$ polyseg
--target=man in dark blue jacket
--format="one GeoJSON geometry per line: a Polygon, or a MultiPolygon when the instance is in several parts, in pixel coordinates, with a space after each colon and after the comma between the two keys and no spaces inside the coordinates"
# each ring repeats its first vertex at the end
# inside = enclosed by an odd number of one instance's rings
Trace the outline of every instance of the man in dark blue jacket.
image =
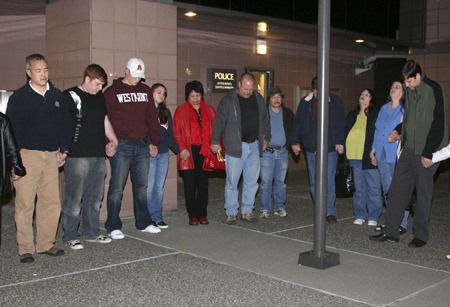
{"type": "MultiPolygon", "coordinates": [[[[312,79],[312,93],[302,98],[297,109],[294,126],[291,136],[292,149],[295,155],[299,155],[301,150],[300,143],[306,153],[309,175],[310,191],[314,202],[315,200],[315,165],[316,149],[317,127],[317,99],[318,95],[317,84],[317,77],[312,79]]],[[[345,118],[345,112],[343,102],[339,96],[330,93],[329,102],[328,133],[328,159],[327,214],[326,221],[330,224],[335,224],[337,221],[335,215],[336,215],[335,200],[336,196],[335,191],[335,177],[338,154],[343,153],[345,118]]]]}
{"type": "Polygon", "coordinates": [[[35,251],[52,256],[64,256],[64,251],[57,248],[54,244],[59,222],[61,207],[59,188],[59,175],[58,168],[64,165],[68,154],[70,138],[69,117],[68,108],[63,94],[48,82],[48,65],[45,57],[39,54],[32,54],[26,58],[26,71],[29,81],[9,98],[6,115],[10,118],[24,164],[27,170],[27,175],[15,182],[16,193],[15,204],[15,218],[20,259],[22,263],[33,263],[35,251]],[[34,237],[33,222],[33,216],[36,208],[36,238],[34,237]],[[36,196],[38,201],[35,207],[36,196]]]}

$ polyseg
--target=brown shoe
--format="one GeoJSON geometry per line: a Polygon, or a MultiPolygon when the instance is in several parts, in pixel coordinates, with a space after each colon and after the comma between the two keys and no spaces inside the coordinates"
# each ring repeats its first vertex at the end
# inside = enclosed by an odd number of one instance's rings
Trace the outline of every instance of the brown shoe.
{"type": "Polygon", "coordinates": [[[241,214],[241,218],[239,218],[243,221],[252,222],[250,223],[257,222],[257,218],[255,217],[253,213],[249,213],[245,214],[241,214]]]}
{"type": "Polygon", "coordinates": [[[58,249],[57,247],[53,246],[53,247],[46,251],[41,253],[42,254],[47,254],[47,255],[56,257],[57,256],[63,256],[64,254],[64,250],[58,249]]]}
{"type": "Polygon", "coordinates": [[[209,222],[206,216],[202,216],[198,218],[200,224],[205,225],[209,224],[209,222]]]}
{"type": "Polygon", "coordinates": [[[333,215],[329,215],[331,216],[327,216],[326,219],[327,223],[330,224],[336,224],[337,222],[337,220],[335,216],[333,215]]]}
{"type": "Polygon", "coordinates": [[[20,262],[23,263],[32,263],[34,262],[34,258],[32,254],[28,253],[24,253],[26,254],[20,255],[20,262]]]}

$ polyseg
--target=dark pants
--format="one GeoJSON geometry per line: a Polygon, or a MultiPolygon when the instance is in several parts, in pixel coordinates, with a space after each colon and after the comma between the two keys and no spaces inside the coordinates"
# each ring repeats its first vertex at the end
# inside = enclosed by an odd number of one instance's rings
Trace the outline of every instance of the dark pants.
{"type": "Polygon", "coordinates": [[[186,208],[190,218],[195,217],[207,216],[208,192],[208,182],[209,172],[203,170],[203,166],[204,156],[199,154],[201,146],[192,146],[192,155],[195,168],[191,170],[185,170],[181,171],[183,177],[186,208]]]}
{"type": "Polygon", "coordinates": [[[385,220],[386,227],[383,232],[390,237],[399,238],[399,227],[404,215],[405,208],[409,205],[414,188],[416,189],[417,200],[416,205],[413,226],[414,237],[426,242],[428,241],[429,233],[429,218],[432,200],[434,184],[433,177],[439,166],[439,163],[435,163],[431,168],[424,168],[421,163],[421,155],[415,155],[412,149],[404,148],[402,153],[397,163],[388,196],[388,208],[385,220]]]}

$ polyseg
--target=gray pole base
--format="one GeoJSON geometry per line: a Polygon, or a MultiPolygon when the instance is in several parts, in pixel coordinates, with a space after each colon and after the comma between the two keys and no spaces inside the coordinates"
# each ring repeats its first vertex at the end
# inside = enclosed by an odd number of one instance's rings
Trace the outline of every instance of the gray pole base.
{"type": "Polygon", "coordinates": [[[321,257],[316,257],[313,253],[313,251],[309,251],[301,253],[300,252],[298,264],[300,265],[307,266],[319,269],[327,269],[327,268],[335,266],[340,265],[340,259],[339,254],[330,252],[325,252],[323,256],[321,257]]]}

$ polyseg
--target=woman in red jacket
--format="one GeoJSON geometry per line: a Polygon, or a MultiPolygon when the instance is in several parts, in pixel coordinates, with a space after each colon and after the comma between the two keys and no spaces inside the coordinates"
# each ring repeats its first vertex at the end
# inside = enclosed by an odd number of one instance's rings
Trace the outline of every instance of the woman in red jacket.
{"type": "Polygon", "coordinates": [[[174,136],[179,147],[180,152],[177,157],[178,163],[178,168],[181,172],[183,178],[186,207],[189,215],[189,225],[209,224],[207,217],[208,191],[208,171],[203,170],[203,164],[205,157],[211,154],[210,150],[212,130],[216,113],[213,107],[205,103],[203,99],[204,91],[202,83],[194,80],[186,83],[185,88],[185,96],[186,102],[176,109],[173,120],[174,136]]]}

